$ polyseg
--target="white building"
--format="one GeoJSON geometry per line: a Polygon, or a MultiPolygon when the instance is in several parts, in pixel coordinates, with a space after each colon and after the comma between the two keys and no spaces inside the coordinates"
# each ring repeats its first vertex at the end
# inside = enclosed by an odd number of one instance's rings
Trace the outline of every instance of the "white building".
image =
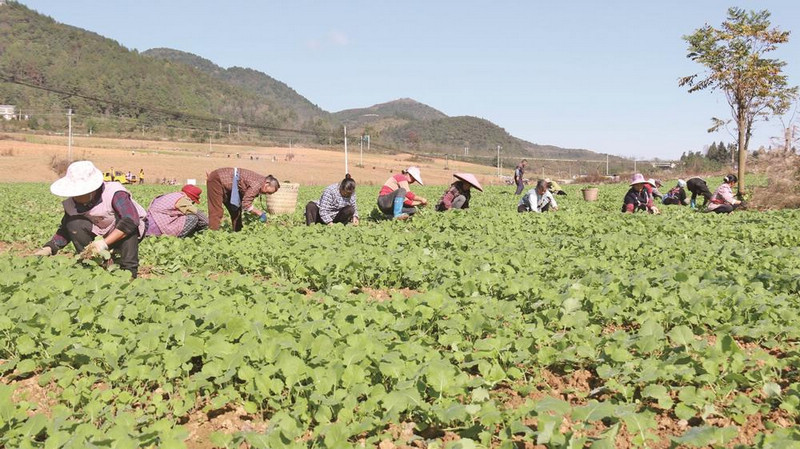
{"type": "MultiPolygon", "coordinates": [[[[16,113],[14,105],[0,105],[0,117],[6,120],[11,120],[16,118],[16,113]]],[[[0,5],[2,5],[3,0],[0,0],[0,5]]]]}

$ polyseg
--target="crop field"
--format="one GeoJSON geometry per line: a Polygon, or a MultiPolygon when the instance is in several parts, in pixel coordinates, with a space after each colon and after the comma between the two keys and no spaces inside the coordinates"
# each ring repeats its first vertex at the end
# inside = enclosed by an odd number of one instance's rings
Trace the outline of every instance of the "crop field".
{"type": "MultiPolygon", "coordinates": [[[[407,222],[369,219],[379,187],[358,187],[362,226],[304,226],[300,211],[308,200],[318,198],[321,188],[302,188],[296,214],[273,217],[267,225],[248,220],[242,233],[207,232],[192,239],[146,238],[140,246],[140,278],[132,281],[126,273],[81,265],[67,250],[50,259],[27,256],[51,237],[61,218],[60,202],[44,184],[0,184],[0,448],[350,448],[545,448],[800,447],[800,351],[800,211],[736,212],[728,216],[695,212],[678,206],[663,207],[661,216],[619,213],[626,185],[601,186],[598,202],[583,202],[578,186],[567,186],[568,197],[557,196],[561,210],[547,214],[518,214],[512,187],[488,187],[486,193],[474,192],[469,210],[438,213],[428,208],[407,222]]],[[[145,206],[168,186],[131,186],[134,198],[145,206]]],[[[416,189],[434,203],[445,188],[431,186],[416,189]]]]}

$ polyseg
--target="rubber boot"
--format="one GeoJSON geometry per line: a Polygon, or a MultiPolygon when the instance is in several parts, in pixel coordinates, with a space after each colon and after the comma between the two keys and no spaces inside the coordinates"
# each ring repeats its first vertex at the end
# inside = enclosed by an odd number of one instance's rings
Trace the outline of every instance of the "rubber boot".
{"type": "Polygon", "coordinates": [[[692,199],[691,201],[690,199],[690,205],[691,209],[696,209],[696,200],[692,199]]]}
{"type": "Polygon", "coordinates": [[[393,207],[393,218],[399,220],[404,220],[408,218],[408,215],[402,212],[405,197],[398,196],[394,198],[393,207]]]}

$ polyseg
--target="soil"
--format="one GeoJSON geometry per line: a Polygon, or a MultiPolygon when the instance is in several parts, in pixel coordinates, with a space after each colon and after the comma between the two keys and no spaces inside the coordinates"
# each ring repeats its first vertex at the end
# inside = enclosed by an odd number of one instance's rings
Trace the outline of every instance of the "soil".
{"type": "MultiPolygon", "coordinates": [[[[253,170],[264,175],[272,174],[281,181],[297,182],[303,185],[328,185],[341,180],[345,170],[343,150],[337,151],[306,148],[262,147],[212,144],[210,151],[208,144],[87,137],[74,137],[71,152],[73,160],[91,160],[101,171],[123,171],[138,175],[140,169],[144,170],[146,183],[157,183],[161,178],[174,179],[181,185],[189,178],[203,185],[207,173],[218,168],[234,166],[253,170]]],[[[362,185],[382,185],[388,177],[411,165],[419,166],[426,185],[447,185],[453,181],[452,174],[456,172],[474,173],[483,185],[499,183],[492,167],[428,158],[420,160],[410,154],[364,154],[362,167],[357,166],[361,159],[358,149],[351,148],[349,154],[349,170],[355,180],[362,185]]],[[[50,168],[53,158],[67,159],[69,150],[66,137],[6,133],[0,135],[0,182],[52,182],[60,177],[50,168]]]]}

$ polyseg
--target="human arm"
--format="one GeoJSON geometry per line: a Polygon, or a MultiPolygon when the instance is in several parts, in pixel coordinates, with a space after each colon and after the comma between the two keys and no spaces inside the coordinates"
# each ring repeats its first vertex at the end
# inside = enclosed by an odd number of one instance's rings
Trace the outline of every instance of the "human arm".
{"type": "Polygon", "coordinates": [[[40,255],[44,256],[55,255],[60,250],[67,246],[69,242],[68,236],[65,226],[65,222],[68,216],[64,214],[60,225],[56,232],[45,245],[34,253],[36,255],[40,255]],[[43,251],[46,249],[50,251],[43,251]]]}
{"type": "Polygon", "coordinates": [[[175,204],[175,208],[185,215],[193,214],[197,214],[198,210],[197,206],[196,206],[188,197],[184,196],[177,200],[175,204]]]}

